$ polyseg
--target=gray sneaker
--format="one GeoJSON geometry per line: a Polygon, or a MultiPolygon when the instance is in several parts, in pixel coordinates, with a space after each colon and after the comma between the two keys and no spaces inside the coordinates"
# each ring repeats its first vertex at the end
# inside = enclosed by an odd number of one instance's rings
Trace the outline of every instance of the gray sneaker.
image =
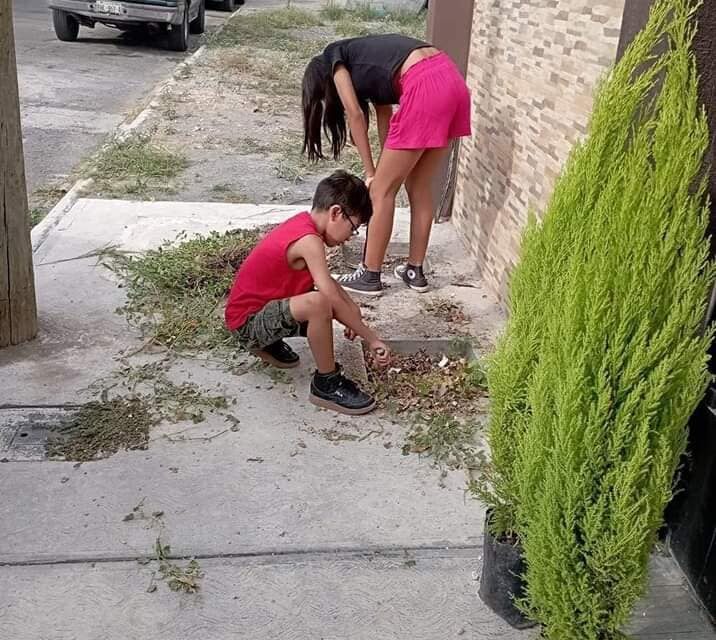
{"type": "Polygon", "coordinates": [[[428,282],[423,272],[423,266],[415,266],[408,264],[395,266],[394,273],[396,278],[400,279],[410,288],[418,292],[423,293],[429,290],[428,282]]]}
{"type": "Polygon", "coordinates": [[[383,292],[383,288],[380,272],[368,271],[362,263],[354,272],[340,276],[335,277],[336,281],[347,291],[358,294],[370,296],[380,296],[383,292]]]}

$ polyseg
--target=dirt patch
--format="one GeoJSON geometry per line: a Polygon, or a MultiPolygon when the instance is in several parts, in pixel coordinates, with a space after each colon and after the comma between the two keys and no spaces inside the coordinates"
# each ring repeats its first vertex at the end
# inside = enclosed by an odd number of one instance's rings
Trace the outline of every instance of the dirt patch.
{"type": "Polygon", "coordinates": [[[410,355],[394,354],[390,367],[382,368],[374,364],[372,354],[366,351],[365,357],[368,371],[369,388],[384,408],[397,415],[408,413],[417,412],[429,417],[448,413],[452,415],[470,415],[474,409],[473,402],[486,396],[486,382],[482,364],[478,361],[468,361],[464,358],[452,358],[430,355],[423,351],[410,355]]]}
{"type": "MultiPolygon", "coordinates": [[[[339,445],[344,443],[361,442],[370,439],[382,437],[391,434],[386,434],[382,425],[378,421],[378,428],[367,430],[360,424],[337,419],[331,428],[317,428],[306,424],[301,430],[302,431],[321,438],[335,445],[339,445]]],[[[300,441],[298,446],[305,449],[305,444],[300,441]]]]}
{"type": "Polygon", "coordinates": [[[421,299],[421,304],[426,313],[443,320],[458,328],[469,324],[470,320],[469,316],[465,310],[463,305],[459,301],[441,296],[435,295],[430,297],[421,299]]]}
{"type": "Polygon", "coordinates": [[[337,429],[324,429],[319,432],[326,440],[336,443],[341,442],[352,441],[356,441],[360,439],[360,435],[353,433],[348,433],[341,431],[337,429]]]}
{"type": "MultiPolygon", "coordinates": [[[[319,178],[339,167],[361,173],[360,163],[355,149],[348,147],[340,161],[327,160],[312,165],[302,156],[301,79],[306,63],[330,42],[338,38],[365,33],[402,32],[425,37],[425,16],[408,11],[366,11],[362,5],[356,5],[333,18],[328,14],[291,7],[271,10],[243,9],[220,34],[207,37],[207,53],[168,87],[137,134],[155,146],[187,160],[175,177],[159,182],[131,177],[95,187],[95,193],[115,197],[205,201],[305,203],[310,200],[319,178]]],[[[371,129],[376,159],[378,148],[374,125],[371,129]]]]}
{"type": "Polygon", "coordinates": [[[435,465],[443,469],[464,469],[469,475],[481,471],[486,461],[480,444],[479,433],[486,410],[487,395],[485,374],[480,361],[431,355],[422,350],[413,354],[395,355],[389,368],[376,367],[370,353],[365,354],[370,390],[377,398],[382,409],[393,415],[396,420],[410,425],[402,449],[404,456],[413,453],[429,456],[435,465]]]}
{"type": "Polygon", "coordinates": [[[212,201],[220,202],[239,203],[246,202],[246,195],[240,192],[237,192],[234,187],[227,183],[223,183],[221,184],[217,184],[212,187],[210,191],[212,201]]]}

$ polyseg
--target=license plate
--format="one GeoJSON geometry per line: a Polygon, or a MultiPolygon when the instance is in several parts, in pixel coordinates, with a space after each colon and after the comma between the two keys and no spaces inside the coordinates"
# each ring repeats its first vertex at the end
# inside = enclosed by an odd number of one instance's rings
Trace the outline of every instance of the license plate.
{"type": "Polygon", "coordinates": [[[121,15],[123,11],[123,4],[116,2],[110,2],[99,0],[94,3],[94,11],[98,13],[114,15],[121,15]]]}

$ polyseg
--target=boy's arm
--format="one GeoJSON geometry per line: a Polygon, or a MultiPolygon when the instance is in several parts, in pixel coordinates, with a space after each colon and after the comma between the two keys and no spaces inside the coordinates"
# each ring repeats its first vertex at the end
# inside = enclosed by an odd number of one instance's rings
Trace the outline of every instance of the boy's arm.
{"type": "Polygon", "coordinates": [[[362,316],[359,306],[353,299],[342,287],[338,286],[339,291],[346,302],[349,306],[354,307],[357,311],[362,316]]]}
{"type": "Polygon", "coordinates": [[[379,349],[387,350],[386,346],[375,331],[363,322],[360,310],[356,304],[342,289],[331,276],[329,270],[326,259],[324,245],[322,239],[314,235],[307,235],[293,243],[287,252],[290,260],[300,258],[304,260],[318,290],[327,297],[332,307],[335,319],[336,319],[366,341],[372,350],[379,349]]]}
{"type": "MultiPolygon", "coordinates": [[[[360,309],[360,307],[353,299],[343,288],[339,286],[339,290],[344,299],[349,306],[356,309],[357,313],[362,317],[362,312],[360,309]]],[[[346,327],[345,335],[349,340],[353,340],[357,335],[351,328],[346,327]]]]}

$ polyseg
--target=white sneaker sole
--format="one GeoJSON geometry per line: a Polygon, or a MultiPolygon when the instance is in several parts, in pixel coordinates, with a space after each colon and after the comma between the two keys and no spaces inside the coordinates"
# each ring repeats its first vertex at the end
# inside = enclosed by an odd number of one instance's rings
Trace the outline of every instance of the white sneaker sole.
{"type": "Polygon", "coordinates": [[[289,369],[298,367],[300,363],[300,360],[288,363],[278,360],[268,353],[261,350],[248,350],[252,355],[260,359],[270,365],[280,369],[289,369]]]}
{"type": "Polygon", "coordinates": [[[381,296],[385,291],[382,289],[375,291],[368,291],[360,289],[353,289],[350,285],[339,283],[338,284],[346,291],[360,295],[372,297],[377,297],[381,296]]]}

